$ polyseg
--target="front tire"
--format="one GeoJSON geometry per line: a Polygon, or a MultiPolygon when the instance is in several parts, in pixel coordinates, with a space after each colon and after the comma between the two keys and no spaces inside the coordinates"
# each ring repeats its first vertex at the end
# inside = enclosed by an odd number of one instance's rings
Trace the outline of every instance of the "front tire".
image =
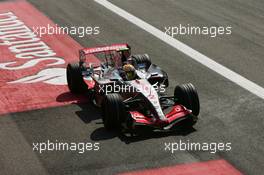
{"type": "Polygon", "coordinates": [[[189,83],[188,84],[184,84],[176,86],[174,92],[174,96],[178,101],[176,102],[178,102],[187,108],[191,110],[193,115],[198,116],[200,111],[200,106],[199,99],[197,91],[194,86],[193,84],[189,83]]]}
{"type": "Polygon", "coordinates": [[[67,77],[67,81],[70,92],[74,93],[76,94],[85,92],[88,88],[86,83],[84,82],[81,70],[81,66],[80,68],[79,63],[71,63],[73,64],[68,64],[67,67],[66,73],[67,77]]]}
{"type": "Polygon", "coordinates": [[[123,102],[122,98],[119,94],[113,93],[111,94],[106,95],[102,104],[102,115],[104,126],[107,130],[119,130],[121,126],[122,121],[123,122],[126,115],[125,106],[123,102]]]}

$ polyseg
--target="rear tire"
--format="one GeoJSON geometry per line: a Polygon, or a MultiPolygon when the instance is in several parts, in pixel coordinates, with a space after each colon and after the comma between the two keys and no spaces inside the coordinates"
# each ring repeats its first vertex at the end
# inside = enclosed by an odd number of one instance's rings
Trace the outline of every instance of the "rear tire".
{"type": "Polygon", "coordinates": [[[86,83],[84,82],[83,77],[81,71],[81,66],[80,68],[79,63],[71,63],[73,64],[68,64],[67,67],[66,73],[67,77],[67,81],[70,92],[77,94],[80,93],[84,93],[88,88],[86,83]]]}
{"type": "Polygon", "coordinates": [[[194,86],[190,83],[186,84],[184,84],[176,86],[174,92],[174,96],[177,100],[178,98],[178,102],[187,108],[191,110],[193,115],[198,116],[200,111],[200,106],[199,99],[197,91],[194,86]]]}
{"type": "Polygon", "coordinates": [[[133,55],[132,58],[133,62],[137,64],[145,64],[146,65],[146,69],[148,69],[152,63],[151,64],[151,60],[148,55],[149,54],[145,54],[139,55],[140,54],[137,55],[133,55]]]}
{"type": "Polygon", "coordinates": [[[121,124],[124,120],[126,116],[126,112],[124,103],[123,102],[122,98],[119,94],[113,93],[105,96],[105,97],[102,104],[102,117],[104,125],[104,127],[108,130],[118,130],[121,128],[121,124]]]}
{"type": "Polygon", "coordinates": [[[163,84],[166,89],[169,85],[169,81],[167,73],[165,71],[161,71],[163,72],[164,80],[163,84]]]}

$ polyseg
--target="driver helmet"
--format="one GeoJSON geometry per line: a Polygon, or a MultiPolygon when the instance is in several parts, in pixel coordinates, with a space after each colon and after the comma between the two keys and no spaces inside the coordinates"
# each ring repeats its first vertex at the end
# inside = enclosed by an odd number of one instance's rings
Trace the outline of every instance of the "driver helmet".
{"type": "Polygon", "coordinates": [[[127,80],[132,80],[136,78],[136,72],[134,66],[130,64],[125,64],[123,67],[123,69],[126,75],[127,80]]]}

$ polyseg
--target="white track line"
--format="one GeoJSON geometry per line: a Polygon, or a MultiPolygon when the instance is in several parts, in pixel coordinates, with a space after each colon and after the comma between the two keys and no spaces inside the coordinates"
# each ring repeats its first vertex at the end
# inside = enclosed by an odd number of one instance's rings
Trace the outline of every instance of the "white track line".
{"type": "Polygon", "coordinates": [[[249,80],[235,72],[218,63],[206,56],[185,44],[174,38],[166,34],[160,30],[131,14],[120,8],[106,0],[93,0],[96,2],[100,4],[106,8],[120,16],[144,30],[158,38],[166,43],[182,52],[198,62],[209,68],[214,71],[233,82],[261,98],[264,99],[264,88],[249,80]]]}

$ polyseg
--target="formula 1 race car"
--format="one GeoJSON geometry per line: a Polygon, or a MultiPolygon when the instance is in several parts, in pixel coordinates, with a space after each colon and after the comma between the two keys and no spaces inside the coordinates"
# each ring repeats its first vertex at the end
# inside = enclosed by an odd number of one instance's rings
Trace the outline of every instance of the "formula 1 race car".
{"type": "Polygon", "coordinates": [[[122,128],[134,130],[138,127],[144,127],[148,126],[153,129],[164,130],[172,130],[176,125],[183,122],[189,126],[193,126],[197,121],[200,108],[198,95],[194,86],[190,83],[176,86],[174,92],[174,96],[165,96],[165,89],[169,84],[167,73],[155,64],[152,64],[148,54],[138,55],[130,55],[130,46],[127,44],[112,44],[114,45],[81,49],[79,52],[79,62],[67,65],[67,80],[69,89],[73,93],[83,93],[88,92],[93,103],[97,106],[101,107],[102,113],[102,117],[105,128],[109,130],[113,130],[122,128]],[[131,79],[126,77],[131,74],[134,70],[135,76],[131,79]],[[124,67],[132,68],[127,73],[123,69],[124,67]]]}

